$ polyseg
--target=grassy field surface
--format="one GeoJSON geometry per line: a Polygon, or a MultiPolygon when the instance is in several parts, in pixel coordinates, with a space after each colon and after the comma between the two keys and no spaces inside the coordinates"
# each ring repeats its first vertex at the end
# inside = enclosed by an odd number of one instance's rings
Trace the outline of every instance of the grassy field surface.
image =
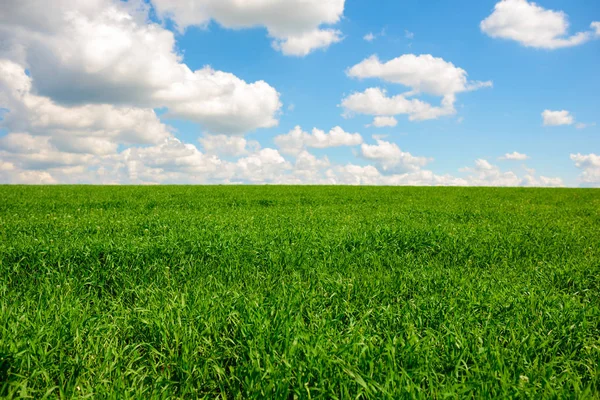
{"type": "Polygon", "coordinates": [[[300,187],[32,187],[0,186],[0,398],[281,398],[376,398],[599,398],[600,385],[600,191],[564,189],[300,187]]]}

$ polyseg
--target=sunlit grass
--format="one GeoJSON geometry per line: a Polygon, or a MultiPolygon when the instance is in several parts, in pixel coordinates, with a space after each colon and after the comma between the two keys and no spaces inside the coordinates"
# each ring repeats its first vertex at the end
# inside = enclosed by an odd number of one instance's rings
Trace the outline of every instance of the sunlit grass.
{"type": "Polygon", "coordinates": [[[493,398],[599,398],[600,375],[600,191],[522,189],[288,187],[0,187],[0,397],[111,398],[444,398],[486,397],[493,398]]]}

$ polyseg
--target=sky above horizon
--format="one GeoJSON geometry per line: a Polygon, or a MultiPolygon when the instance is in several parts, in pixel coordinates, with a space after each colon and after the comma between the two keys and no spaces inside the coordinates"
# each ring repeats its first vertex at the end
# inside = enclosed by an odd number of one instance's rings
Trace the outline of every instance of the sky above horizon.
{"type": "Polygon", "coordinates": [[[420,1],[416,0],[53,0],[51,7],[43,0],[0,0],[0,183],[48,184],[55,183],[129,184],[301,184],[541,186],[600,187],[600,2],[596,0],[559,1],[493,0],[420,1]]]}

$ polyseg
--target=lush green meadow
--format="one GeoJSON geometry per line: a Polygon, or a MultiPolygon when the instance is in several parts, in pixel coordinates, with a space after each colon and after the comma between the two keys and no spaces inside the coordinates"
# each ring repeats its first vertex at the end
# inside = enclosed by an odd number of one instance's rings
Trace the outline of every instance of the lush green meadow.
{"type": "Polygon", "coordinates": [[[61,398],[354,398],[600,398],[600,190],[556,189],[301,187],[32,187],[0,186],[0,397],[61,398]]]}

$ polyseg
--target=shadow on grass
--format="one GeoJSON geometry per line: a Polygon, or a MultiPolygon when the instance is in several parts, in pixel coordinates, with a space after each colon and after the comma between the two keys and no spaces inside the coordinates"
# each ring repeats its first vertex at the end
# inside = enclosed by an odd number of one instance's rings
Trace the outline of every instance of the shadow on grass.
{"type": "Polygon", "coordinates": [[[11,367],[14,362],[14,357],[11,355],[4,352],[0,352],[0,396],[6,396],[8,391],[8,386],[10,374],[11,367]]]}

